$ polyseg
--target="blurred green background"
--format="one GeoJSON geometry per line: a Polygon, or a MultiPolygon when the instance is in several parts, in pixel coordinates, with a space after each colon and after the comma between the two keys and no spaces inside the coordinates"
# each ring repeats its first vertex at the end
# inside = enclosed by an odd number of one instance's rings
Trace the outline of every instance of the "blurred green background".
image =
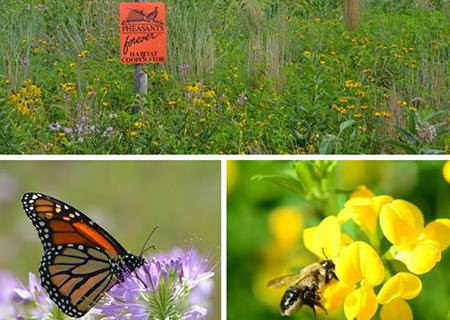
{"type": "MultiPolygon", "coordinates": [[[[156,251],[166,251],[176,247],[184,249],[197,248],[202,255],[209,257],[216,273],[213,300],[213,308],[209,319],[218,319],[220,312],[220,161],[0,161],[0,270],[9,270],[23,280],[27,279],[28,272],[38,272],[42,248],[38,237],[31,223],[23,211],[20,200],[24,192],[38,192],[51,195],[73,206],[86,214],[107,230],[130,252],[138,254],[150,231],[156,226],[161,227],[153,236],[151,243],[157,246],[156,251]]],[[[155,251],[149,250],[146,255],[152,255],[155,251]]]]}
{"type": "MultiPolygon", "coordinates": [[[[318,260],[303,247],[303,239],[299,238],[295,245],[286,252],[274,246],[277,229],[281,227],[274,224],[274,215],[281,212],[298,212],[300,229],[316,225],[321,221],[320,210],[322,204],[305,200],[301,196],[269,182],[251,180],[257,175],[275,175],[293,172],[293,161],[228,161],[228,218],[227,222],[228,314],[228,319],[280,319],[279,302],[283,291],[268,288],[266,284],[269,279],[299,270],[304,266],[318,260]]],[[[337,214],[348,197],[348,191],[352,191],[360,185],[366,185],[377,195],[386,194],[412,202],[422,210],[426,223],[437,218],[450,216],[450,184],[443,179],[443,166],[446,161],[339,161],[330,182],[337,190],[344,191],[332,197],[327,205],[327,211],[337,214]]],[[[442,259],[432,271],[421,276],[423,287],[421,294],[417,298],[408,301],[413,311],[414,319],[450,319],[450,256],[448,250],[442,253],[442,259]]],[[[304,307],[292,318],[297,319],[315,319],[310,308],[304,307]]],[[[319,319],[345,319],[342,310],[332,313],[326,316],[317,315],[319,319]]],[[[294,223],[286,223],[284,227],[292,229],[294,223]]],[[[376,293],[381,288],[377,286],[376,293]]]]}

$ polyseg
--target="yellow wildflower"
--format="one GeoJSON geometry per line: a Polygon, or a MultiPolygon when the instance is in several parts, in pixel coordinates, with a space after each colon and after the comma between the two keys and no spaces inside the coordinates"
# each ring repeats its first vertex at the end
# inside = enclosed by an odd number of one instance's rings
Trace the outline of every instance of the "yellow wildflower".
{"type": "Polygon", "coordinates": [[[214,90],[208,90],[204,92],[204,97],[207,98],[211,98],[215,97],[215,93],[214,90]]]}
{"type": "Polygon", "coordinates": [[[169,79],[169,75],[166,71],[162,71],[161,75],[161,79],[164,81],[168,81],[169,79]]]}
{"type": "Polygon", "coordinates": [[[303,55],[307,58],[310,58],[312,55],[313,54],[309,51],[304,51],[303,55]]]}
{"type": "Polygon", "coordinates": [[[422,213],[419,208],[407,201],[401,200],[395,200],[381,207],[380,218],[380,225],[384,235],[392,245],[390,252],[394,258],[405,263],[408,270],[416,274],[422,274],[430,271],[441,258],[441,252],[447,248],[450,242],[450,219],[439,219],[430,223],[424,228],[424,219],[422,213]]]}
{"type": "Polygon", "coordinates": [[[449,183],[450,183],[450,160],[449,160],[444,164],[443,169],[443,176],[445,180],[449,183]]]}
{"type": "Polygon", "coordinates": [[[346,80],[345,83],[345,87],[348,88],[352,88],[354,87],[354,83],[353,80],[346,80]]]}
{"type": "Polygon", "coordinates": [[[387,281],[377,295],[377,302],[383,305],[380,314],[382,320],[408,319],[413,320],[412,312],[408,304],[404,300],[414,299],[421,292],[422,286],[421,280],[416,276],[410,273],[404,272],[399,272],[387,281]]]}
{"type": "Polygon", "coordinates": [[[170,108],[174,108],[176,106],[177,102],[173,100],[169,100],[171,101],[168,101],[168,105],[170,108]]]}
{"type": "Polygon", "coordinates": [[[359,90],[355,93],[355,96],[359,97],[363,97],[367,95],[367,93],[365,91],[359,90]]]}
{"type": "Polygon", "coordinates": [[[138,132],[133,130],[131,130],[128,132],[130,137],[132,138],[136,138],[138,136],[138,132]]]}
{"type": "Polygon", "coordinates": [[[17,91],[13,91],[9,94],[8,99],[10,103],[24,115],[29,115],[35,110],[34,108],[41,106],[43,103],[41,96],[41,91],[40,87],[36,85],[30,80],[25,80],[23,86],[17,91]]]}
{"type": "Polygon", "coordinates": [[[78,57],[83,59],[84,58],[88,56],[89,52],[90,51],[85,50],[81,51],[78,55],[78,57]]]}
{"type": "Polygon", "coordinates": [[[143,128],[144,127],[144,123],[140,121],[138,121],[134,123],[134,127],[138,128],[139,129],[143,128]]]}
{"type": "Polygon", "coordinates": [[[67,93],[71,93],[75,91],[77,87],[75,83],[67,82],[69,83],[62,83],[59,85],[62,90],[67,93]]]}
{"type": "Polygon", "coordinates": [[[199,82],[198,82],[191,84],[186,87],[186,91],[190,93],[195,93],[195,94],[199,92],[201,88],[201,83],[199,82]]]}

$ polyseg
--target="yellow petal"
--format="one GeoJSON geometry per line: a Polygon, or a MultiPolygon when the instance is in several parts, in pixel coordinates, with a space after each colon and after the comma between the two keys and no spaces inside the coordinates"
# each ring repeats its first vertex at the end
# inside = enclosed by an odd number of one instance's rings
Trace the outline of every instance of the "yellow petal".
{"type": "Polygon", "coordinates": [[[425,229],[425,234],[428,239],[435,241],[439,244],[442,251],[446,249],[450,244],[450,219],[437,219],[427,225],[425,229]]]}
{"type": "Polygon", "coordinates": [[[450,183],[450,160],[446,162],[443,168],[443,176],[445,180],[449,183],[450,183]]]}
{"type": "Polygon", "coordinates": [[[388,280],[386,282],[381,289],[377,295],[377,299],[380,304],[389,304],[394,300],[398,298],[405,299],[410,299],[414,298],[421,292],[422,286],[421,280],[416,276],[410,273],[404,272],[399,272],[388,280]]]}
{"type": "Polygon", "coordinates": [[[369,233],[375,233],[377,225],[377,221],[381,207],[385,204],[392,202],[393,198],[389,196],[380,196],[371,198],[367,197],[354,197],[349,200],[345,203],[344,209],[339,212],[338,217],[341,223],[342,223],[351,218],[361,227],[364,232],[369,233]]]}
{"type": "Polygon", "coordinates": [[[303,222],[301,213],[298,208],[289,206],[284,206],[276,209],[270,213],[268,219],[270,230],[271,230],[276,242],[282,247],[287,248],[298,245],[298,242],[301,236],[301,231],[303,227],[303,222]]]}
{"type": "Polygon", "coordinates": [[[358,242],[354,242],[349,245],[343,248],[342,249],[338,258],[336,262],[336,273],[339,280],[340,281],[350,285],[356,284],[358,282],[362,279],[362,276],[359,264],[359,251],[358,242]]]}
{"type": "Polygon", "coordinates": [[[414,249],[404,256],[399,255],[400,259],[399,260],[403,261],[407,265],[408,270],[416,274],[423,274],[429,272],[436,264],[441,258],[441,250],[437,247],[435,242],[433,241],[424,240],[415,246],[414,249]]]}
{"type": "Polygon", "coordinates": [[[338,213],[337,218],[340,224],[342,224],[346,222],[348,220],[352,218],[352,210],[349,208],[344,208],[338,213]]]}
{"type": "Polygon", "coordinates": [[[360,246],[359,250],[360,254],[360,266],[362,275],[364,279],[368,281],[372,285],[377,285],[383,282],[384,278],[384,266],[381,259],[376,251],[368,244],[364,242],[360,242],[359,246],[360,246]]]}
{"type": "Polygon", "coordinates": [[[380,225],[384,235],[393,245],[404,245],[415,242],[424,228],[424,222],[422,213],[417,207],[408,201],[400,200],[395,200],[390,203],[386,204],[381,208],[380,217],[380,225]]]}
{"type": "Polygon", "coordinates": [[[372,205],[375,212],[379,215],[381,208],[386,204],[390,203],[395,200],[391,196],[383,195],[381,196],[379,196],[372,198],[372,205]]]}
{"type": "Polygon", "coordinates": [[[408,303],[401,299],[397,299],[383,306],[380,313],[380,319],[383,320],[413,320],[413,315],[408,303]]]}
{"type": "Polygon", "coordinates": [[[370,198],[374,197],[374,193],[368,188],[364,185],[360,185],[350,196],[350,198],[370,198]]]}
{"type": "Polygon", "coordinates": [[[323,292],[324,307],[329,311],[334,310],[340,307],[343,303],[346,296],[354,289],[355,285],[348,285],[341,281],[334,281],[327,286],[326,286],[323,292]]]}
{"type": "Polygon", "coordinates": [[[345,315],[348,320],[368,320],[372,318],[375,314],[377,309],[377,303],[375,294],[371,285],[365,285],[351,292],[346,298],[344,304],[344,311],[345,315]]]}
{"type": "Polygon", "coordinates": [[[384,267],[382,262],[376,251],[367,243],[360,241],[355,241],[342,249],[340,254],[336,262],[336,274],[340,281],[349,284],[354,284],[364,279],[372,285],[378,285],[384,280],[384,267]]]}
{"type": "Polygon", "coordinates": [[[339,252],[341,243],[341,236],[340,227],[337,218],[334,216],[329,216],[322,221],[317,227],[306,228],[304,231],[303,236],[304,243],[306,248],[317,256],[323,259],[325,258],[334,259],[339,252]]]}

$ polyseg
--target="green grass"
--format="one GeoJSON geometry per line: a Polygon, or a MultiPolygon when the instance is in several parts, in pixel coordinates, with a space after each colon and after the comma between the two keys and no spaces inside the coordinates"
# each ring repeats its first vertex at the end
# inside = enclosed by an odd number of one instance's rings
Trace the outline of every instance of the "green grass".
{"type": "Polygon", "coordinates": [[[0,16],[4,32],[0,33],[0,153],[141,153],[188,154],[216,153],[448,153],[450,144],[449,123],[449,61],[450,7],[446,1],[364,1],[360,27],[353,31],[347,30],[343,18],[343,1],[280,0],[276,1],[250,0],[168,1],[168,62],[164,65],[148,65],[144,68],[149,75],[149,94],[138,98],[134,91],[134,67],[119,64],[119,53],[117,1],[54,0],[21,2],[6,0],[0,5],[0,16]],[[141,106],[139,113],[132,113],[135,105],[141,106]]]}

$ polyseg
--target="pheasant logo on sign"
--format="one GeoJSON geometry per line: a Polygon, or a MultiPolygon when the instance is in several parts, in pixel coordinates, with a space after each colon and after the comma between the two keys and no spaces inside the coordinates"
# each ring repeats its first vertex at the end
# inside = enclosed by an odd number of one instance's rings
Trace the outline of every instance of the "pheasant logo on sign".
{"type": "Polygon", "coordinates": [[[159,63],[164,63],[166,58],[166,27],[165,4],[160,2],[147,3],[126,2],[119,5],[120,21],[120,59],[122,64],[136,64],[159,63]]]}

